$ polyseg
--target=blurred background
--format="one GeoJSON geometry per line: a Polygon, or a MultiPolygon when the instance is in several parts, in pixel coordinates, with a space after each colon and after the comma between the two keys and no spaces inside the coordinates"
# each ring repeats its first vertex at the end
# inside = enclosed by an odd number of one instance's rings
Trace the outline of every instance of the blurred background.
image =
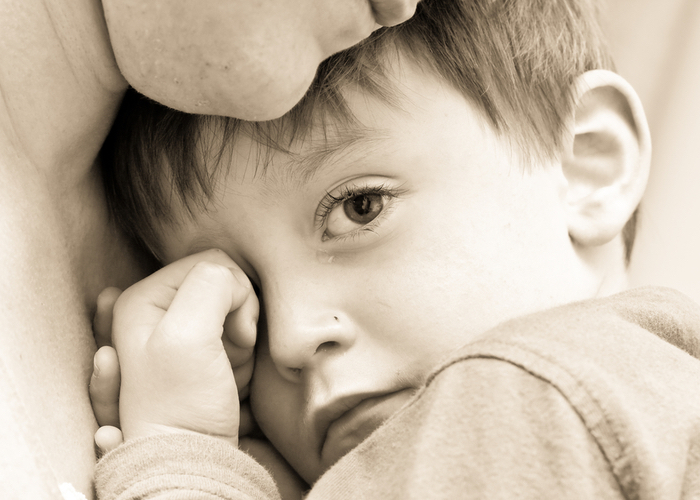
{"type": "Polygon", "coordinates": [[[648,188],[643,201],[638,233],[630,267],[630,285],[658,284],[676,288],[700,303],[700,0],[608,0],[603,15],[604,24],[619,73],[635,87],[644,105],[650,125],[653,145],[652,168],[648,188]]]}

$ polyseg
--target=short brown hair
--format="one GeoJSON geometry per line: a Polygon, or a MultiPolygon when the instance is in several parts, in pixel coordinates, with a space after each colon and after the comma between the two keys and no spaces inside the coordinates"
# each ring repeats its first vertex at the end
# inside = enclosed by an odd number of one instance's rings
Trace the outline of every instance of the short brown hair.
{"type": "MultiPolygon", "coordinates": [[[[458,90],[478,108],[497,133],[508,139],[525,160],[554,158],[560,154],[567,120],[572,114],[574,105],[573,82],[580,74],[593,69],[614,69],[598,23],[597,0],[422,0],[413,19],[399,26],[381,29],[360,45],[335,55],[323,62],[311,87],[300,103],[282,118],[268,122],[252,123],[230,118],[186,114],[166,108],[130,90],[127,94],[101,153],[101,158],[107,195],[112,212],[121,226],[158,255],[160,251],[157,234],[162,224],[172,223],[171,198],[173,192],[189,211],[202,206],[212,194],[212,178],[224,153],[242,130],[265,146],[279,150],[304,137],[314,124],[325,117],[352,122],[352,116],[342,96],[342,88],[350,82],[367,92],[391,102],[392,90],[383,72],[383,56],[391,49],[427,68],[458,90]],[[223,141],[214,147],[201,140],[201,130],[212,126],[220,128],[223,141]],[[172,192],[164,185],[169,178],[172,192]]],[[[624,232],[628,260],[631,251],[636,217],[632,217],[624,232]]]]}

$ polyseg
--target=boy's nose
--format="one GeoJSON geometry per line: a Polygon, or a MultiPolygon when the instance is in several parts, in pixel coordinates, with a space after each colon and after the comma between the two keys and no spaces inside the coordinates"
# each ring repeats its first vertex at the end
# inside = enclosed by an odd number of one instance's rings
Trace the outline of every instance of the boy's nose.
{"type": "Polygon", "coordinates": [[[298,381],[301,372],[329,357],[336,356],[344,352],[353,345],[356,339],[355,327],[350,317],[340,310],[329,305],[331,293],[322,298],[308,293],[298,293],[284,297],[265,297],[265,303],[268,345],[271,357],[279,373],[287,380],[298,381]]]}

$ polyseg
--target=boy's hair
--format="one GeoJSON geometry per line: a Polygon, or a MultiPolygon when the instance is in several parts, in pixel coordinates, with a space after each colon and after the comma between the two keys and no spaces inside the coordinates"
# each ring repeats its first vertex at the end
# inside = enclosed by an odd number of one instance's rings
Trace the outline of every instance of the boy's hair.
{"type": "MultiPolygon", "coordinates": [[[[166,108],[130,90],[124,100],[113,127],[100,153],[108,202],[119,224],[157,256],[161,255],[157,229],[176,222],[171,211],[171,196],[174,192],[187,210],[203,209],[212,194],[214,174],[239,133],[249,134],[264,149],[284,151],[295,141],[302,140],[309,131],[332,124],[337,127],[357,127],[341,93],[347,84],[392,103],[393,89],[383,70],[388,51],[407,57],[459,90],[482,114],[499,135],[507,140],[526,165],[534,160],[553,159],[559,157],[574,104],[573,82],[580,74],[593,69],[614,69],[598,23],[597,0],[422,0],[413,19],[399,26],[378,30],[368,40],[323,62],[309,91],[295,108],[278,120],[256,123],[229,118],[186,114],[166,108]],[[201,132],[213,128],[221,130],[221,143],[213,144],[201,132]]],[[[627,261],[631,253],[635,228],[636,211],[623,230],[627,261]]]]}

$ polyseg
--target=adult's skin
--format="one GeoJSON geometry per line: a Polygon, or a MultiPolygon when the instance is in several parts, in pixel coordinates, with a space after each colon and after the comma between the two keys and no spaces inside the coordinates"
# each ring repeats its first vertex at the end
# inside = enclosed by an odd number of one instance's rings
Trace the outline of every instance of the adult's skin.
{"type": "Polygon", "coordinates": [[[119,68],[133,87],[142,93],[174,108],[197,114],[224,114],[250,120],[261,120],[279,117],[299,101],[313,79],[318,64],[327,57],[362,40],[381,24],[392,25],[405,20],[414,12],[417,0],[261,0],[257,1],[187,0],[103,0],[106,20],[119,68]]]}
{"type": "Polygon", "coordinates": [[[107,23],[99,0],[0,0],[0,451],[0,497],[4,499],[60,499],[59,484],[68,482],[90,499],[94,461],[93,434],[96,429],[87,391],[95,347],[90,324],[97,294],[106,286],[126,287],[150,272],[147,262],[110,223],[95,160],[129,80],[148,95],[181,109],[251,118],[273,117],[284,113],[301,95],[322,58],[360,40],[373,29],[375,16],[388,25],[412,15],[416,0],[389,0],[372,4],[367,0],[269,0],[251,3],[246,0],[153,0],[149,2],[106,0],[107,23]],[[120,66],[112,51],[111,35],[120,66]],[[143,13],[136,4],[148,5],[143,13]]]}

